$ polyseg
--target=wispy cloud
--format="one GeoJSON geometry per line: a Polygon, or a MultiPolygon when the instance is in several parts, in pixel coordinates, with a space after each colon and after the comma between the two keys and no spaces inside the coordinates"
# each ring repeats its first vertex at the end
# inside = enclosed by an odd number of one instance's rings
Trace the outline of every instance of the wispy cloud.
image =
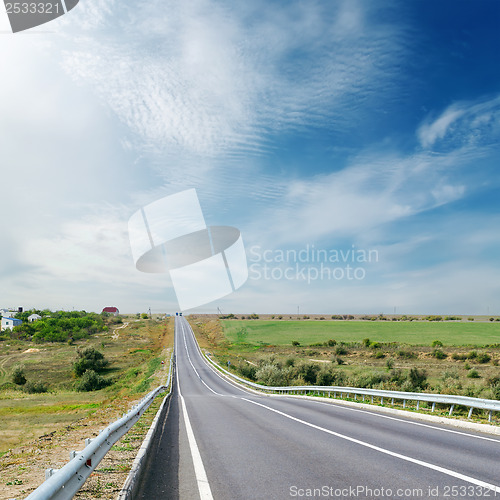
{"type": "Polygon", "coordinates": [[[449,142],[456,147],[459,143],[463,146],[479,146],[498,142],[500,135],[500,95],[489,99],[473,102],[460,102],[452,104],[435,119],[428,119],[420,126],[417,132],[419,141],[424,148],[441,147],[449,142]]]}
{"type": "MultiPolygon", "coordinates": [[[[181,7],[176,3],[157,0],[140,9],[116,3],[108,4],[97,19],[107,28],[106,18],[113,18],[116,27],[105,36],[92,37],[92,32],[77,39],[77,45],[66,52],[65,67],[74,78],[94,89],[135,135],[137,147],[167,153],[233,157],[267,151],[274,132],[336,120],[339,131],[356,127],[356,120],[362,120],[356,110],[376,102],[398,85],[398,65],[404,60],[404,29],[382,23],[374,8],[359,2],[341,2],[327,6],[314,2],[285,6],[264,4],[235,8],[234,4],[214,3],[207,0],[196,0],[181,7]]],[[[93,18],[95,9],[102,3],[90,1],[87,18],[93,18]]]]}

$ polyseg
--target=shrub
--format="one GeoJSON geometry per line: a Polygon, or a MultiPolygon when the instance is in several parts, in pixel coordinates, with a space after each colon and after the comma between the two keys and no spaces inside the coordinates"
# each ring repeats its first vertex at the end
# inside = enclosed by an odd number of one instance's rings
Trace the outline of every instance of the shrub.
{"type": "Polygon", "coordinates": [[[103,377],[97,373],[93,370],[87,370],[82,376],[78,382],[75,387],[78,392],[88,392],[92,391],[99,390],[111,384],[110,380],[103,377]]]}
{"type": "Polygon", "coordinates": [[[321,368],[315,363],[302,363],[297,366],[295,372],[297,377],[301,377],[306,383],[310,384],[314,384],[317,378],[317,374],[321,368]]]}
{"type": "Polygon", "coordinates": [[[300,346],[300,342],[295,340],[293,341],[292,342],[292,346],[300,346]]]}
{"type": "Polygon", "coordinates": [[[289,382],[291,374],[290,368],[282,369],[278,366],[273,364],[267,364],[257,369],[255,376],[258,382],[265,385],[272,386],[284,386],[289,385],[289,382]]]}
{"type": "Polygon", "coordinates": [[[433,356],[437,359],[441,360],[447,358],[447,354],[445,353],[440,349],[434,349],[432,353],[432,357],[433,356]]]}
{"type": "Polygon", "coordinates": [[[332,339],[330,339],[326,342],[327,346],[332,347],[336,345],[337,344],[336,340],[332,339]]]}
{"type": "Polygon", "coordinates": [[[334,375],[331,371],[324,368],[317,373],[316,384],[316,385],[325,386],[331,386],[334,379],[334,375]]]}
{"type": "Polygon", "coordinates": [[[362,341],[362,343],[366,346],[364,347],[368,347],[369,346],[371,342],[369,338],[364,338],[362,341]]]}
{"type": "Polygon", "coordinates": [[[34,382],[28,381],[24,386],[23,390],[30,394],[37,393],[46,393],[48,390],[48,386],[46,383],[42,382],[34,382]]]}
{"type": "Polygon", "coordinates": [[[478,354],[477,355],[477,351],[472,351],[468,353],[467,358],[468,359],[473,359],[477,358],[478,354]]]}
{"type": "Polygon", "coordinates": [[[380,351],[376,351],[373,356],[376,359],[381,359],[385,357],[385,355],[382,351],[378,350],[380,351]]]}
{"type": "Polygon", "coordinates": [[[75,375],[78,377],[82,376],[87,370],[91,370],[96,372],[100,372],[108,365],[108,361],[105,358],[103,354],[94,348],[90,347],[83,350],[77,349],[77,359],[74,364],[73,367],[75,375]]]}
{"type": "Polygon", "coordinates": [[[390,358],[386,360],[386,366],[388,370],[391,370],[394,366],[394,359],[392,358],[390,358]]]}
{"type": "Polygon", "coordinates": [[[381,347],[381,343],[377,342],[371,342],[370,344],[370,348],[375,349],[379,349],[381,347]]]}
{"type": "Polygon", "coordinates": [[[410,371],[407,376],[407,380],[411,385],[414,390],[421,389],[425,389],[427,386],[427,374],[424,370],[420,370],[414,367],[410,369],[410,371]]]}
{"type": "Polygon", "coordinates": [[[404,349],[405,350],[399,350],[398,353],[397,353],[400,358],[413,359],[418,357],[417,354],[412,351],[404,349]]]}
{"type": "Polygon", "coordinates": [[[466,356],[468,355],[464,354],[453,353],[451,357],[453,358],[451,359],[463,361],[469,358],[466,356]]]}
{"type": "Polygon", "coordinates": [[[469,371],[467,375],[468,378],[480,378],[480,376],[477,370],[475,369],[473,369],[469,371]]]}
{"type": "Polygon", "coordinates": [[[477,362],[482,364],[487,363],[491,360],[491,356],[489,354],[485,353],[481,353],[480,355],[479,353],[476,359],[477,362]]]}
{"type": "Polygon", "coordinates": [[[27,382],[24,372],[24,367],[20,366],[16,366],[13,370],[12,375],[12,382],[17,385],[23,385],[27,382]]]}
{"type": "Polygon", "coordinates": [[[442,342],[438,340],[434,340],[431,345],[433,347],[443,347],[443,343],[442,342]]]}
{"type": "Polygon", "coordinates": [[[468,321],[473,321],[476,319],[473,317],[468,317],[468,321]]]}
{"type": "Polygon", "coordinates": [[[348,354],[348,350],[343,346],[340,345],[336,347],[335,352],[336,355],[346,355],[348,354]]]}
{"type": "Polygon", "coordinates": [[[254,366],[247,363],[240,363],[238,366],[238,370],[242,376],[254,381],[256,380],[256,375],[257,367],[254,366]]]}
{"type": "Polygon", "coordinates": [[[341,365],[345,363],[345,361],[341,358],[339,356],[335,356],[337,357],[332,361],[335,362],[339,365],[341,365]]]}

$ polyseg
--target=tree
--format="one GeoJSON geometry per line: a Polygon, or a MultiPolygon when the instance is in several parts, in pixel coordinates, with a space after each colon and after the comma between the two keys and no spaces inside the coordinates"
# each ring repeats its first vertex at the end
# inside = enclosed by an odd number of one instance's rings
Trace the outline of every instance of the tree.
{"type": "Polygon", "coordinates": [[[104,370],[108,363],[103,354],[94,348],[90,347],[83,350],[77,349],[77,359],[74,364],[73,367],[76,376],[80,377],[88,370],[92,370],[98,373],[104,370]]]}
{"type": "Polygon", "coordinates": [[[12,373],[12,382],[17,385],[23,385],[25,384],[27,380],[24,373],[24,369],[22,366],[18,366],[16,367],[15,367],[12,373]]]}

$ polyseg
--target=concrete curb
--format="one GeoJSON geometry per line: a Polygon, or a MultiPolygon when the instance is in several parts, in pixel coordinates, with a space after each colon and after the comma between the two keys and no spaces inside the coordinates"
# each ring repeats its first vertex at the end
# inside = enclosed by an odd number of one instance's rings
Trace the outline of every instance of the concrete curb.
{"type": "Polygon", "coordinates": [[[216,369],[207,359],[205,355],[203,356],[208,366],[216,373],[220,376],[233,384],[250,392],[263,396],[282,398],[294,398],[307,399],[326,403],[343,405],[371,411],[376,411],[383,413],[400,416],[411,419],[446,425],[458,428],[464,430],[469,430],[489,434],[496,436],[500,436],[500,426],[471,422],[443,417],[379,406],[359,402],[359,403],[345,400],[310,396],[269,394],[248,387],[238,382],[216,369]]]}
{"type": "Polygon", "coordinates": [[[170,392],[166,395],[159,408],[144,439],[134,460],[130,471],[120,491],[117,496],[117,500],[131,500],[135,497],[141,474],[141,470],[148,452],[155,437],[159,422],[160,416],[172,393],[173,379],[173,371],[170,378],[171,384],[170,392]]]}

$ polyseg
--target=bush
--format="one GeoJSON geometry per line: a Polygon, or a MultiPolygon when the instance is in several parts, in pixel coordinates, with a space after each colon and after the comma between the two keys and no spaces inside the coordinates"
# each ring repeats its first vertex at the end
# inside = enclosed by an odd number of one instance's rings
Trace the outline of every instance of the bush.
{"type": "Polygon", "coordinates": [[[25,384],[27,380],[24,373],[24,367],[20,366],[18,366],[13,369],[12,376],[12,382],[17,385],[23,385],[25,384]]]}
{"type": "Polygon", "coordinates": [[[376,359],[381,359],[385,357],[385,355],[382,351],[378,350],[380,351],[376,351],[373,356],[376,359]]]}
{"type": "Polygon", "coordinates": [[[407,380],[412,386],[413,390],[424,389],[427,387],[427,374],[424,370],[420,370],[414,367],[410,371],[407,376],[407,380]]]}
{"type": "Polygon", "coordinates": [[[397,354],[400,358],[413,359],[418,357],[417,354],[412,351],[408,350],[399,350],[397,354]]]}
{"type": "Polygon", "coordinates": [[[434,340],[431,345],[433,347],[443,347],[443,343],[442,342],[438,340],[434,340]]]}
{"type": "Polygon", "coordinates": [[[477,358],[478,354],[477,355],[477,351],[472,351],[467,355],[467,359],[473,359],[477,358]]]}
{"type": "Polygon", "coordinates": [[[296,347],[300,346],[300,342],[295,340],[293,341],[292,342],[292,346],[296,346],[296,347]]]}
{"type": "Polygon", "coordinates": [[[381,343],[377,342],[371,342],[370,344],[370,348],[375,349],[380,349],[381,347],[381,343]]]}
{"type": "Polygon", "coordinates": [[[94,348],[90,347],[83,350],[77,349],[77,360],[74,364],[73,367],[75,375],[78,377],[82,376],[87,370],[91,370],[98,373],[104,370],[108,363],[103,354],[94,348]]]}
{"type": "Polygon", "coordinates": [[[254,381],[256,380],[256,375],[257,367],[254,366],[247,363],[240,363],[238,366],[238,370],[242,376],[254,381]]]}
{"type": "Polygon", "coordinates": [[[262,384],[270,386],[285,386],[289,385],[289,382],[291,373],[290,368],[281,369],[279,366],[272,364],[267,364],[257,369],[255,376],[257,381],[262,384]]]}
{"type": "Polygon", "coordinates": [[[48,386],[46,383],[40,382],[34,382],[28,381],[24,386],[23,390],[30,394],[37,393],[46,393],[48,390],[48,386]]]}
{"type": "Polygon", "coordinates": [[[295,371],[297,377],[301,377],[308,384],[315,384],[317,377],[317,373],[319,372],[320,368],[317,363],[302,363],[296,367],[296,373],[295,371]]]}
{"type": "Polygon", "coordinates": [[[451,359],[463,361],[469,358],[468,357],[466,354],[463,354],[453,353],[451,357],[453,358],[451,359]]]}
{"type": "Polygon", "coordinates": [[[337,346],[335,350],[335,354],[338,355],[346,355],[348,354],[348,350],[345,347],[341,346],[337,346]]]}
{"type": "Polygon", "coordinates": [[[447,358],[447,354],[445,353],[440,349],[434,349],[432,353],[432,356],[436,357],[435,358],[440,360],[445,359],[447,358]]]}
{"type": "Polygon", "coordinates": [[[391,370],[394,366],[394,359],[392,358],[390,358],[386,360],[386,366],[388,370],[391,370]]]}
{"type": "Polygon", "coordinates": [[[477,370],[475,369],[473,369],[469,371],[467,375],[468,378],[480,378],[480,376],[477,370]]]}
{"type": "Polygon", "coordinates": [[[316,385],[323,386],[328,386],[333,385],[334,378],[334,374],[329,370],[328,370],[324,368],[317,373],[316,384],[316,385]]]}
{"type": "Polygon", "coordinates": [[[92,391],[99,390],[111,384],[110,380],[103,377],[97,373],[93,370],[86,370],[78,382],[75,387],[78,392],[88,392],[92,391]]]}
{"type": "Polygon", "coordinates": [[[326,343],[326,344],[328,347],[332,347],[336,345],[337,344],[336,340],[332,339],[329,339],[326,343]]]}
{"type": "Polygon", "coordinates": [[[470,317],[469,316],[468,321],[473,321],[476,319],[474,317],[470,317]]]}
{"type": "Polygon", "coordinates": [[[364,338],[362,341],[362,343],[366,346],[364,347],[369,347],[369,346],[371,342],[369,338],[364,338]]]}
{"type": "Polygon", "coordinates": [[[485,353],[481,353],[480,355],[479,353],[476,359],[477,362],[482,364],[487,363],[491,360],[491,356],[489,354],[485,353]]]}

